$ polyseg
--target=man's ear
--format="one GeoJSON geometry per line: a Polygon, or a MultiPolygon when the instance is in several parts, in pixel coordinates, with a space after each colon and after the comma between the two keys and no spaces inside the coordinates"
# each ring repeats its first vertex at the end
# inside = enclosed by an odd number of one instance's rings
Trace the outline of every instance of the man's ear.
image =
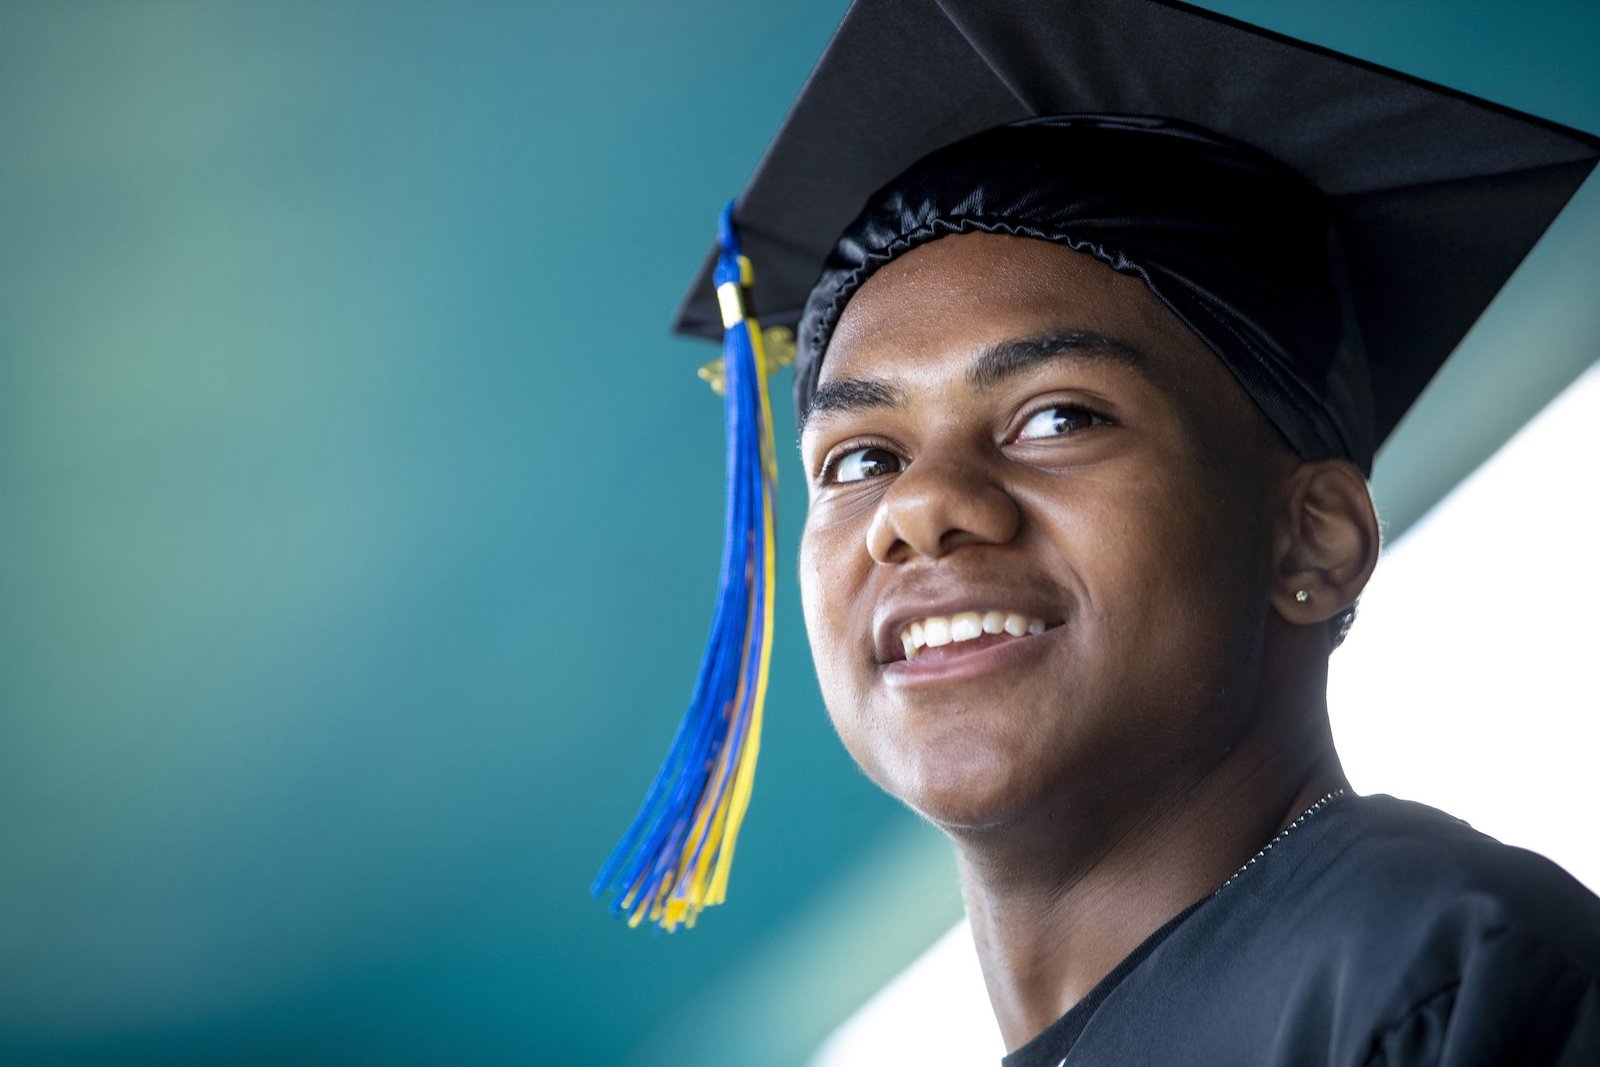
{"type": "Polygon", "coordinates": [[[1275,611],[1291,624],[1308,625],[1324,622],[1354,604],[1372,574],[1380,552],[1379,526],[1367,481],[1352,463],[1340,459],[1301,463],[1289,478],[1276,536],[1276,567],[1270,598],[1275,611]]]}

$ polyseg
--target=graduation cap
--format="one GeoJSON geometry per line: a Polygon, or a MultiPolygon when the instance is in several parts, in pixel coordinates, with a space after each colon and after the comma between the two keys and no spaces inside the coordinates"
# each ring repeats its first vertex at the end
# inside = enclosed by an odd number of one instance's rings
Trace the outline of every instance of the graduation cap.
{"type": "Polygon", "coordinates": [[[929,239],[970,230],[1018,233],[1069,244],[1143,280],[1227,365],[1265,414],[1303,456],[1343,455],[1364,466],[1600,158],[1600,139],[1414,78],[1169,0],[855,0],[722,228],[722,241],[695,278],[674,320],[677,332],[724,338],[730,432],[729,525],[717,622],[693,703],[650,797],[594,887],[616,889],[618,910],[673,926],[721,898],[759,730],[759,691],[764,685],[772,586],[755,580],[771,569],[770,516],[770,428],[734,441],[734,427],[760,424],[767,371],[759,326],[800,326],[795,401],[805,410],[838,312],[875,268],[929,239]],[[740,665],[719,687],[706,681],[733,660],[740,665]]]}

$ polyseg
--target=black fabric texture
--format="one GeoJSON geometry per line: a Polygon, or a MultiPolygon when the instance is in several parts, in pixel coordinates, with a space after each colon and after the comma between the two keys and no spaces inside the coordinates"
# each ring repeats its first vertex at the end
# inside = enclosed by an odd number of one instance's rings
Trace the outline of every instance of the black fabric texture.
{"type": "Polygon", "coordinates": [[[1428,807],[1380,796],[1338,800],[1307,821],[1185,919],[1121,977],[1070,1039],[1056,1044],[1054,1026],[1027,1045],[1026,1067],[1065,1062],[1066,1067],[1237,1065],[1274,1067],[1572,1067],[1600,1064],[1600,900],[1553,864],[1535,854],[1505,846],[1428,807]]]}
{"type": "Polygon", "coordinates": [[[1347,458],[1369,471],[1373,450],[1372,413],[1359,338],[1342,313],[1346,299],[1335,280],[1345,278],[1328,202],[1308,182],[1253,149],[1188,125],[1134,116],[1053,116],[989,130],[932,153],[877,192],[835,245],[800,319],[794,383],[798,416],[808,411],[829,339],[847,302],[878,268],[928,242],[953,233],[986,232],[1042,239],[1091,255],[1114,270],[1141,278],[1157,297],[1218,356],[1296,452],[1308,459],[1347,458]],[[1341,358],[1359,384],[1357,391],[1329,389],[1330,373],[1341,358]]]}

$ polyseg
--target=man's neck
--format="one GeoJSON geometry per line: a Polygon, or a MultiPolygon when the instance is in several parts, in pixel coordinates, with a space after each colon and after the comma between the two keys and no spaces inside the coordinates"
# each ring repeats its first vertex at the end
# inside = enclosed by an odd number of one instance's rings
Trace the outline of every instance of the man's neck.
{"type": "Polygon", "coordinates": [[[1286,752],[1281,744],[1249,745],[1197,780],[1147,795],[1136,809],[1124,802],[1083,799],[1033,820],[1034,825],[955,834],[967,911],[990,997],[1008,1050],[1020,1047],[1075,1004],[1148,937],[1184,909],[1215,891],[1262,845],[1322,796],[1346,783],[1322,716],[1312,737],[1301,737],[1286,752]]]}

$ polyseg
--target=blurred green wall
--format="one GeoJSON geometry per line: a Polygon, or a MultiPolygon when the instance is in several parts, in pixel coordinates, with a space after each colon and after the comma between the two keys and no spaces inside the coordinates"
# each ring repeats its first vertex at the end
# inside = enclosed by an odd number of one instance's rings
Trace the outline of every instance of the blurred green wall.
{"type": "MultiPolygon", "coordinates": [[[[728,906],[673,938],[626,930],[586,896],[588,882],[640,797],[688,693],[707,623],[720,538],[721,418],[693,369],[712,352],[664,333],[669,313],[707,245],[719,204],[738,190],[843,9],[843,0],[742,3],[9,3],[0,17],[0,1063],[750,1063],[754,1046],[785,1063],[955,913],[954,889],[906,816],[867,786],[836,747],[816,697],[793,592],[786,585],[764,763],[728,906]],[[816,918],[865,900],[883,920],[848,935],[816,918]],[[873,896],[913,872],[922,891],[873,896]]],[[[1600,130],[1600,14],[1592,3],[1278,3],[1236,1],[1223,10],[1584,127],[1600,130]]],[[[789,460],[782,512],[787,561],[805,504],[797,466],[789,460]]]]}

